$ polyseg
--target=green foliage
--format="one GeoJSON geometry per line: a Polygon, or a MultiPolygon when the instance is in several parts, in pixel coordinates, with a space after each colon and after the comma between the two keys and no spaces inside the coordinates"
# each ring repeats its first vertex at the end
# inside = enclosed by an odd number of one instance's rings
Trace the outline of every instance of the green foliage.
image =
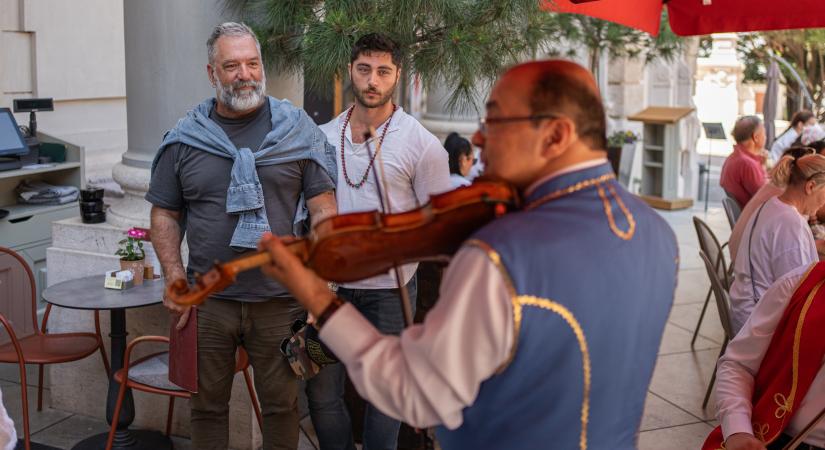
{"type": "Polygon", "coordinates": [[[143,249],[143,241],[135,239],[130,236],[119,241],[120,247],[115,253],[115,255],[120,256],[121,260],[130,261],[134,261],[143,260],[145,256],[143,249]]]}
{"type": "MultiPolygon", "coordinates": [[[[815,103],[813,110],[820,120],[825,119],[825,27],[816,29],[790,30],[741,34],[737,43],[737,51],[745,65],[744,80],[760,82],[765,80],[766,69],[770,60],[768,54],[769,49],[784,59],[798,72],[815,103]]],[[[796,80],[786,67],[779,65],[788,90],[788,109],[790,114],[797,110],[801,91],[796,80]]]]}
{"type": "Polygon", "coordinates": [[[266,64],[280,72],[301,73],[308,88],[322,94],[330,94],[334,77],[346,79],[351,47],[360,36],[372,32],[386,33],[407,50],[404,66],[407,72],[417,74],[426,88],[438,83],[448,86],[452,93],[446,102],[449,109],[462,109],[477,103],[479,92],[484,92],[505,67],[531,57],[562,52],[560,43],[584,43],[588,50],[607,48],[613,56],[644,56],[649,60],[659,57],[669,58],[679,50],[679,40],[668,30],[667,19],[663,20],[663,33],[656,39],[645,33],[596,19],[549,13],[541,9],[542,2],[534,0],[318,0],[223,0],[227,6],[255,29],[261,41],[266,64]]]}

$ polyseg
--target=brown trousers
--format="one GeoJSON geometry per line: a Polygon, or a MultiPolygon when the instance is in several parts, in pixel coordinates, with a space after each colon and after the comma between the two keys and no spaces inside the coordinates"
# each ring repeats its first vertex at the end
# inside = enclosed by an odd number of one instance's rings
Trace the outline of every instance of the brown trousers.
{"type": "Polygon", "coordinates": [[[198,393],[191,397],[191,431],[193,448],[204,450],[210,449],[223,450],[228,449],[229,416],[229,403],[235,371],[235,355],[238,346],[243,346],[248,354],[253,371],[255,386],[261,405],[263,420],[263,449],[296,449],[298,445],[299,421],[297,406],[298,382],[287,361],[280,352],[279,347],[282,339],[291,336],[290,327],[295,320],[306,316],[304,311],[292,298],[280,298],[260,303],[248,303],[225,300],[209,299],[198,307],[198,393]]]}

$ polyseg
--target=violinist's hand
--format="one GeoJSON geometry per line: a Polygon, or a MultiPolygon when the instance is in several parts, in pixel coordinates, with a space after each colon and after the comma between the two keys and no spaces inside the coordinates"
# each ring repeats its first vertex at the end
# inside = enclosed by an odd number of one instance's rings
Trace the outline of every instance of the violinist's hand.
{"type": "Polygon", "coordinates": [[[764,443],[750,434],[746,433],[736,433],[730,436],[729,436],[725,443],[725,448],[729,450],[765,450],[766,448],[764,443]]]}
{"type": "Polygon", "coordinates": [[[327,282],[321,278],[311,270],[304,266],[300,259],[288,250],[280,239],[266,232],[259,243],[259,249],[269,251],[273,263],[262,266],[261,270],[267,275],[281,283],[313,316],[318,317],[333,300],[334,294],[329,290],[327,282]]]}

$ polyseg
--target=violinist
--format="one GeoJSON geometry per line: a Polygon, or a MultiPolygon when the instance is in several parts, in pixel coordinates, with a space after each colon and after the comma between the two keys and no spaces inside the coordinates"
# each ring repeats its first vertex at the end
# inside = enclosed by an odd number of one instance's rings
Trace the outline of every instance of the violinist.
{"type": "MultiPolygon", "coordinates": [[[[431,194],[440,193],[451,189],[447,154],[437,138],[391,100],[401,77],[402,49],[393,41],[383,34],[369,34],[360,38],[352,48],[349,68],[354,104],[330,122],[320,127],[335,148],[338,161],[337,205],[340,214],[363,211],[404,212],[426,204],[431,194]],[[364,137],[372,126],[378,135],[367,141],[364,137]]],[[[341,363],[326,367],[308,383],[307,392],[310,412],[322,449],[354,449],[350,421],[343,402],[345,374],[341,363]]],[[[398,335],[404,327],[404,317],[398,299],[398,285],[393,273],[341,285],[337,295],[354,305],[381,333],[398,335]]],[[[395,449],[400,423],[368,404],[365,411],[363,443],[366,449],[395,449]]],[[[416,297],[416,263],[400,267],[401,282],[414,306],[416,297]]]]}
{"type": "Polygon", "coordinates": [[[672,304],[679,253],[674,234],[661,217],[617,183],[606,157],[605,114],[595,81],[587,69],[567,61],[553,60],[521,64],[507,71],[494,86],[486,106],[486,114],[472,140],[481,148],[487,175],[512,183],[523,195],[523,207],[484,226],[456,252],[445,274],[438,302],[422,324],[413,325],[397,336],[382,334],[355,307],[327,290],[326,283],[289,252],[278,238],[265,234],[260,246],[270,251],[272,263],[263,267],[266,273],[282,282],[317,319],[320,336],[344,364],[359,393],[386,414],[418,427],[438,426],[436,433],[442,449],[635,449],[643,408],[664,326],[672,304]]]}
{"type": "MultiPolygon", "coordinates": [[[[305,112],[287,103],[265,95],[265,79],[259,44],[252,30],[243,24],[229,22],[216,27],[207,42],[208,60],[207,75],[215,89],[215,95],[194,108],[166,135],[155,158],[147,200],[153,205],[151,212],[152,239],[168,284],[208,271],[214,261],[230,259],[253,250],[265,228],[281,235],[293,234],[293,223],[302,218],[299,200],[302,194],[314,222],[335,214],[335,160],[325,158],[329,153],[322,133],[305,112]],[[180,254],[182,232],[186,233],[190,257],[185,270],[180,254]]],[[[287,361],[274,352],[284,338],[291,336],[290,325],[306,313],[282,286],[255,270],[241,274],[235,284],[213,297],[197,310],[198,370],[198,392],[191,396],[191,426],[193,449],[228,449],[228,413],[237,347],[242,344],[254,369],[256,390],[263,409],[263,448],[298,448],[297,383],[287,361]]],[[[176,326],[182,329],[194,314],[188,307],[178,306],[164,295],[164,306],[181,315],[176,326]]]]}

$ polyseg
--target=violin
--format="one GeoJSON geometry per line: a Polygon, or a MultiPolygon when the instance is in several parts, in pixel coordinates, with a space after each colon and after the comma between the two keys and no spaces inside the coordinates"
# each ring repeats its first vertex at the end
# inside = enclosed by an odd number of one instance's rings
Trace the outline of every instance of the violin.
{"type": "MultiPolygon", "coordinates": [[[[517,191],[508,184],[492,181],[477,181],[471,185],[430,197],[430,201],[422,207],[403,213],[384,214],[374,211],[345,214],[330,217],[318,223],[306,238],[285,242],[285,246],[323,279],[339,283],[358,281],[387,272],[394,267],[407,263],[448,259],[470,235],[487,223],[518,207],[520,203],[517,191]]],[[[223,263],[216,263],[212,269],[201,276],[196,276],[194,286],[189,286],[185,280],[177,280],[166,288],[166,297],[180,305],[196,305],[202,303],[210,294],[221,291],[233,283],[238,273],[271,263],[269,252],[261,251],[223,263]]]]}

